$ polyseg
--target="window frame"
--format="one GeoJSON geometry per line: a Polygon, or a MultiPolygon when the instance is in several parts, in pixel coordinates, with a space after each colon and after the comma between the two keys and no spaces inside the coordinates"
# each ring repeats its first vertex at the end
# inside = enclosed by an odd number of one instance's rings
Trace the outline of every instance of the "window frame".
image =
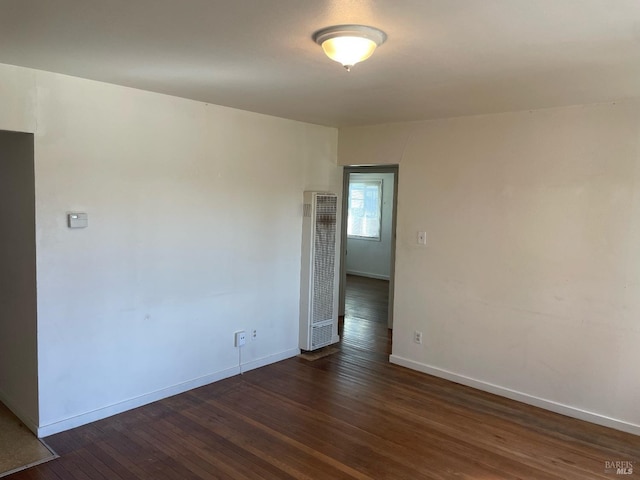
{"type": "Polygon", "coordinates": [[[376,241],[380,242],[382,239],[382,218],[383,196],[383,179],[371,179],[363,180],[350,178],[348,183],[347,202],[347,238],[370,241],[376,241]],[[364,204],[365,216],[367,211],[366,198],[366,187],[376,186],[378,191],[377,212],[378,227],[377,228],[377,236],[359,235],[349,233],[350,225],[351,227],[350,219],[352,219],[352,192],[351,185],[354,184],[361,184],[366,186],[363,189],[364,192],[362,200],[364,204]]]}

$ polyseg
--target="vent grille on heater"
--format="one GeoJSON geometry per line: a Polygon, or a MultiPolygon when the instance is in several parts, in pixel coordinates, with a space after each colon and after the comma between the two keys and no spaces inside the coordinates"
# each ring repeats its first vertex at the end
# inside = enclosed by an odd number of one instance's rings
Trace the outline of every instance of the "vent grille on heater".
{"type": "Polygon", "coordinates": [[[315,223],[316,225],[314,243],[315,248],[314,263],[312,324],[332,319],[334,300],[334,272],[336,229],[337,197],[332,195],[317,195],[317,201],[315,223]]]}
{"type": "Polygon", "coordinates": [[[326,324],[328,325],[316,326],[312,327],[312,347],[327,345],[331,343],[332,337],[332,332],[333,324],[326,324]]]}

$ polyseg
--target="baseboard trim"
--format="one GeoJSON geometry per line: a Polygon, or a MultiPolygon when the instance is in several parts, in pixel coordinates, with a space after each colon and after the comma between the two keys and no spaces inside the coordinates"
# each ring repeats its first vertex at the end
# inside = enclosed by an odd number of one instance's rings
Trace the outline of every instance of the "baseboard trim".
{"type": "Polygon", "coordinates": [[[384,275],[380,274],[364,272],[349,270],[347,270],[346,273],[347,275],[351,275],[364,277],[389,281],[390,279],[389,275],[384,275]]]}
{"type": "Polygon", "coordinates": [[[640,425],[635,424],[616,419],[531,395],[497,385],[482,381],[439,368],[418,362],[396,355],[392,355],[388,358],[391,363],[438,377],[514,400],[574,418],[640,436],[640,425]]]}
{"type": "Polygon", "coordinates": [[[300,354],[301,350],[296,348],[270,355],[242,364],[242,372],[246,372],[251,370],[294,357],[300,354]]]}
{"type": "Polygon", "coordinates": [[[227,378],[267,365],[296,356],[300,353],[300,349],[290,349],[254,360],[235,367],[225,369],[194,379],[149,393],[124,401],[38,427],[34,431],[39,438],[45,437],[87,424],[172,396],[227,378]]]}
{"type": "Polygon", "coordinates": [[[0,400],[15,416],[19,418],[22,423],[30,430],[37,435],[37,422],[29,416],[25,414],[25,412],[14,403],[12,402],[4,391],[0,390],[0,400]]]}

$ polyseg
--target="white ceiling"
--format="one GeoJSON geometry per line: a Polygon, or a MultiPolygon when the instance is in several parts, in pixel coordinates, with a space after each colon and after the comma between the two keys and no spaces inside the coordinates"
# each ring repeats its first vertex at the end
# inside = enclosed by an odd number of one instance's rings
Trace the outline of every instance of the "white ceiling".
{"type": "Polygon", "coordinates": [[[84,77],[314,123],[336,126],[383,123],[609,101],[640,96],[640,0],[85,0],[0,0],[0,62],[84,77]],[[326,57],[310,36],[321,27],[347,23],[368,24],[385,30],[389,39],[370,59],[348,72],[326,57]]]}

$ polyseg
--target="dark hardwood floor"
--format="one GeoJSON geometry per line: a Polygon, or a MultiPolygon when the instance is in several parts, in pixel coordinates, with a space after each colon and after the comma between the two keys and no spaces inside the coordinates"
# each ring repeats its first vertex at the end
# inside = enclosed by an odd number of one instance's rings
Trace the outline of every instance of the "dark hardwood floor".
{"type": "Polygon", "coordinates": [[[341,343],[343,347],[351,347],[381,354],[385,361],[391,353],[391,331],[387,328],[389,281],[372,279],[358,276],[348,275],[345,299],[345,319],[341,319],[340,326],[341,343]]]}
{"type": "Polygon", "coordinates": [[[350,277],[340,351],[313,362],[296,357],[45,439],[62,457],[6,478],[13,480],[40,479],[70,480],[91,479],[457,479],[609,479],[621,477],[605,471],[606,461],[635,461],[633,479],[640,474],[640,437],[572,419],[387,363],[391,337],[386,327],[386,282],[350,277]]]}

